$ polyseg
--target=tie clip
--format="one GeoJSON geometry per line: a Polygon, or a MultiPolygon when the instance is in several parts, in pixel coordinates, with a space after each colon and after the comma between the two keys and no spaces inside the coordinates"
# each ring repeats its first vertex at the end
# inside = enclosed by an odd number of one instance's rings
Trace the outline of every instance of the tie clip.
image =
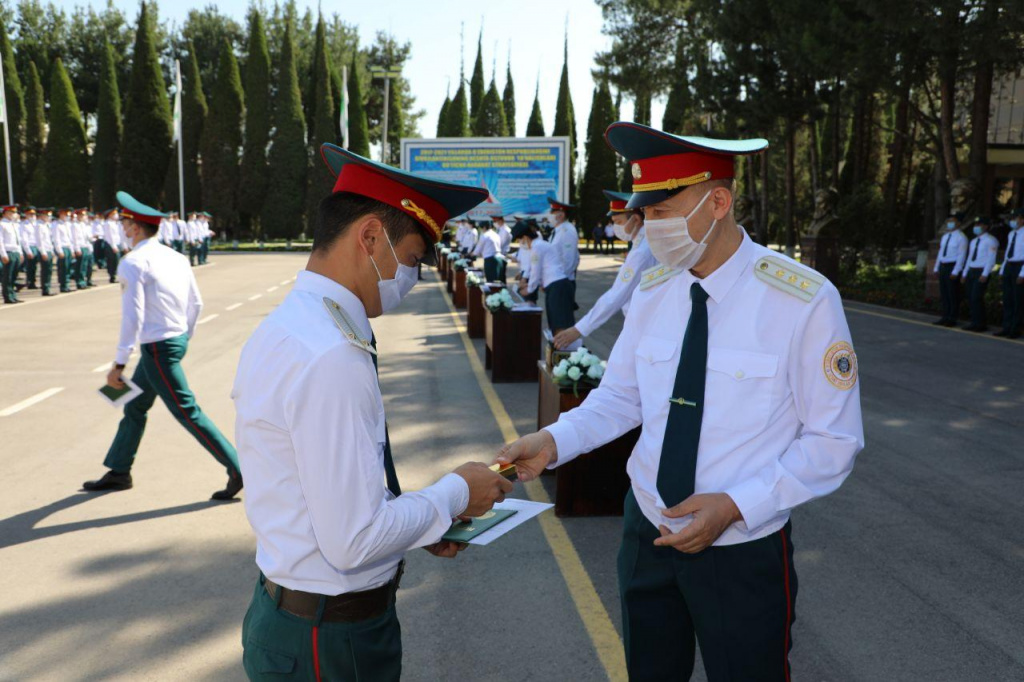
{"type": "Polygon", "coordinates": [[[682,398],[670,398],[669,401],[670,403],[674,403],[682,406],[697,407],[697,403],[695,402],[688,401],[682,398]]]}

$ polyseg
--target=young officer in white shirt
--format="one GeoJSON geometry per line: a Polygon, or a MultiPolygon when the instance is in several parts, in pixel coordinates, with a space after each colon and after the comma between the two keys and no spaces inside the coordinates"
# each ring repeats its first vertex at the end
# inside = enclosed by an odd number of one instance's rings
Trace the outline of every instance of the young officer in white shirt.
{"type": "Polygon", "coordinates": [[[612,221],[616,237],[624,242],[633,242],[611,288],[602,295],[586,315],[572,327],[561,332],[554,338],[554,346],[559,349],[565,349],[580,338],[591,334],[609,320],[614,313],[620,310],[626,316],[632,295],[640,281],[639,274],[657,263],[646,242],[642,211],[625,208],[631,195],[604,189],[605,196],[609,199],[610,207],[607,217],[612,221]]]}
{"type": "Polygon", "coordinates": [[[138,347],[142,354],[131,379],[143,392],[125,405],[124,415],[103,464],[110,470],[98,480],[86,482],[83,486],[87,491],[125,490],[132,487],[131,469],[145,430],[148,412],[159,396],[172,415],[228,473],[227,487],[211,495],[213,500],[230,500],[243,488],[236,450],[217,427],[200,409],[181,366],[202,308],[202,300],[193,274],[185,257],[155,240],[160,220],[166,215],[119,191],[116,195],[125,231],[134,247],[121,261],[118,270],[122,291],[122,317],[119,343],[113,365],[107,377],[107,384],[115,388],[123,388],[122,374],[133,351],[138,347]]]}
{"type": "Polygon", "coordinates": [[[570,284],[573,312],[579,308],[575,301],[576,287],[576,275],[580,260],[579,247],[579,236],[576,228],[572,223],[567,221],[567,215],[575,206],[548,198],[553,224],[550,239],[550,243],[560,258],[570,284]]]}
{"type": "Polygon", "coordinates": [[[399,680],[403,647],[395,603],[405,552],[421,546],[440,557],[455,557],[458,545],[440,540],[456,516],[485,514],[513,485],[481,463],[466,463],[423,490],[402,493],[392,455],[378,379],[376,345],[370,320],[395,308],[416,283],[416,265],[430,256],[448,217],[471,209],[487,197],[486,190],[427,180],[371,161],[327,143],[321,154],[337,177],[333,194],[320,202],[311,257],[286,299],[261,323],[243,349],[232,394],[237,410],[236,435],[246,485],[245,511],[257,538],[256,562],[261,570],[243,626],[243,665],[251,680],[277,680],[282,671],[299,680],[399,680]]]}
{"type": "Polygon", "coordinates": [[[605,134],[610,145],[631,162],[634,192],[627,207],[644,209],[647,239],[659,265],[644,274],[600,385],[578,409],[562,414],[557,423],[503,448],[498,461],[516,461],[525,480],[642,426],[641,436],[626,467],[633,485],[626,499],[618,567],[626,659],[631,680],[686,680],[692,675],[697,641],[709,680],[787,680],[796,584],[789,516],[794,507],[837,490],[850,471],[863,443],[857,364],[838,290],[821,275],[751,241],[732,216],[734,155],[763,151],[765,140],[730,141],[676,136],[633,123],[613,123],[605,134]]]}
{"type": "Polygon", "coordinates": [[[2,217],[0,217],[0,266],[0,285],[2,289],[3,303],[8,304],[15,304],[23,302],[17,295],[16,285],[19,268],[23,258],[26,254],[22,244],[19,213],[17,205],[2,206],[2,217]]]}
{"type": "Polygon", "coordinates": [[[943,224],[943,233],[941,238],[934,268],[934,272],[938,274],[942,315],[943,316],[933,324],[950,327],[955,326],[959,315],[960,297],[960,279],[967,259],[968,239],[959,227],[964,214],[958,213],[948,217],[943,224]]]}
{"type": "Polygon", "coordinates": [[[1024,321],[1024,207],[1013,210],[1008,224],[1010,229],[1003,263],[1000,270],[1003,298],[1003,322],[1002,329],[996,332],[994,336],[1005,336],[1012,339],[1020,338],[1021,326],[1024,321]]]}
{"type": "Polygon", "coordinates": [[[574,316],[571,283],[565,270],[563,262],[555,246],[543,239],[536,224],[531,220],[520,220],[512,230],[512,237],[520,242],[520,252],[525,248],[530,252],[530,264],[528,280],[520,282],[519,291],[524,298],[535,295],[542,287],[545,295],[545,306],[548,325],[553,335],[574,325],[574,316]]]}
{"type": "Polygon", "coordinates": [[[966,286],[971,322],[962,329],[977,332],[983,332],[988,330],[985,296],[991,272],[995,265],[999,244],[998,239],[990,234],[991,220],[986,216],[979,216],[973,222],[972,231],[975,236],[969,243],[967,260],[961,280],[966,286]]]}

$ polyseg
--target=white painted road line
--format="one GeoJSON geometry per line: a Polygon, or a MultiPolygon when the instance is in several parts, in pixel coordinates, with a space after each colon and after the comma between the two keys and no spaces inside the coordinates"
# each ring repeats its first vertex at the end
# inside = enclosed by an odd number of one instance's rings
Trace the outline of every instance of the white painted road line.
{"type": "Polygon", "coordinates": [[[97,291],[107,290],[113,287],[119,287],[119,284],[102,284],[89,289],[80,290],[76,290],[72,292],[64,292],[54,296],[45,298],[41,297],[24,300],[22,304],[18,305],[4,305],[0,306],[0,312],[15,309],[22,309],[34,304],[64,300],[70,300],[69,294],[89,293],[97,291]]]}
{"type": "Polygon", "coordinates": [[[17,413],[63,391],[65,387],[58,387],[48,389],[16,404],[0,411],[0,417],[6,417],[17,413]]]}
{"type": "Polygon", "coordinates": [[[280,287],[276,286],[273,286],[265,290],[268,292],[266,293],[271,293],[275,291],[280,287]]]}
{"type": "Polygon", "coordinates": [[[240,302],[231,305],[226,308],[226,311],[232,311],[242,306],[244,304],[240,302]]]}
{"type": "Polygon", "coordinates": [[[92,370],[92,373],[97,373],[107,371],[112,368],[112,363],[108,362],[99,366],[92,370]]]}
{"type": "Polygon", "coordinates": [[[257,294],[248,298],[249,301],[254,301],[262,297],[262,294],[257,294]]]}
{"type": "Polygon", "coordinates": [[[280,286],[284,286],[290,283],[291,283],[292,280],[291,279],[287,279],[280,282],[280,286]]]}
{"type": "Polygon", "coordinates": [[[219,317],[219,314],[214,313],[198,321],[196,325],[201,325],[211,321],[219,317]]]}

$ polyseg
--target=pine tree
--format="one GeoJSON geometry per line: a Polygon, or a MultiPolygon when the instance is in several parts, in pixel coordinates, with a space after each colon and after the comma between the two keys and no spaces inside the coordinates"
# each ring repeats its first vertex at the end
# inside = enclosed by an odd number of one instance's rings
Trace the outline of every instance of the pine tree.
{"type": "Polygon", "coordinates": [[[484,97],[477,117],[474,121],[474,135],[480,137],[508,137],[508,129],[503,106],[493,77],[489,87],[484,97]]]}
{"type": "Polygon", "coordinates": [[[447,126],[447,118],[451,104],[451,100],[449,95],[446,95],[446,98],[442,105],[438,118],[436,133],[436,137],[442,137],[446,134],[447,126]]]}
{"type": "MultiPolygon", "coordinates": [[[[190,39],[186,45],[188,57],[182,60],[182,149],[185,196],[185,211],[205,210],[199,160],[202,137],[209,109],[207,103],[199,65],[199,56],[193,43],[190,39]]],[[[171,161],[168,165],[167,178],[165,185],[165,203],[178,208],[180,200],[178,181],[177,147],[175,143],[171,161]]]]}
{"type": "Polygon", "coordinates": [[[116,60],[113,46],[106,40],[101,67],[98,100],[96,140],[91,165],[92,193],[93,205],[101,210],[115,206],[115,196],[117,189],[117,168],[122,135],[121,100],[117,79],[116,60]]]}
{"type": "Polygon", "coordinates": [[[527,124],[526,132],[526,136],[531,137],[545,137],[544,124],[539,101],[539,82],[535,94],[535,99],[532,108],[531,114],[527,124]]]}
{"type": "Polygon", "coordinates": [[[564,60],[557,100],[553,136],[569,136],[570,184],[570,202],[576,196],[576,172],[577,146],[575,126],[574,111],[569,85],[568,66],[568,49],[566,36],[564,52],[564,60]]]}
{"type": "Polygon", "coordinates": [[[239,208],[244,224],[252,228],[253,219],[259,216],[263,204],[268,181],[267,148],[270,132],[270,59],[262,13],[254,7],[250,12],[248,46],[245,74],[245,95],[246,109],[245,130],[239,191],[239,208]]]}
{"type": "Polygon", "coordinates": [[[292,23],[289,19],[286,24],[278,69],[277,92],[274,102],[273,131],[267,162],[274,172],[274,180],[269,184],[266,200],[261,211],[261,225],[264,236],[274,238],[294,238],[304,229],[303,213],[306,184],[307,159],[306,146],[306,125],[303,117],[301,93],[299,87],[292,23]]]}
{"type": "MultiPolygon", "coordinates": [[[[26,115],[23,87],[16,66],[13,50],[7,35],[7,31],[4,27],[0,32],[0,66],[3,70],[5,85],[4,99],[7,107],[7,121],[10,144],[11,168],[15,196],[16,200],[24,192],[24,126],[26,115]]],[[[2,161],[7,151],[3,148],[3,139],[0,135],[0,195],[5,203],[8,198],[8,189],[6,163],[2,161]]]]}
{"type": "Polygon", "coordinates": [[[482,27],[478,42],[478,50],[470,83],[470,105],[469,112],[470,122],[474,121],[478,115],[485,95],[485,90],[482,57],[482,27]]]}
{"type": "Polygon", "coordinates": [[[244,117],[244,97],[238,65],[229,41],[225,38],[223,42],[208,120],[203,128],[200,147],[202,158],[202,188],[203,208],[216,216],[220,225],[228,227],[236,227],[238,219],[238,205],[239,155],[242,144],[242,124],[244,117]]]}
{"type": "Polygon", "coordinates": [[[25,167],[24,171],[25,183],[25,195],[29,202],[34,202],[36,185],[35,180],[40,158],[45,145],[46,133],[46,120],[44,94],[38,71],[34,62],[29,60],[28,69],[28,76],[26,84],[26,99],[27,117],[25,121],[25,167]]]}
{"type": "Polygon", "coordinates": [[[354,52],[348,75],[348,94],[349,98],[348,107],[349,143],[348,150],[367,158],[370,154],[368,125],[357,65],[356,56],[354,52]]]}
{"type": "MultiPolygon", "coordinates": [[[[686,69],[681,68],[674,71],[674,79],[669,93],[663,120],[663,130],[670,133],[682,133],[684,121],[690,113],[691,97],[688,73],[686,69]]],[[[684,31],[680,33],[677,43],[676,64],[686,64],[686,49],[688,33],[684,31]]]]}
{"type": "Polygon", "coordinates": [[[466,91],[464,82],[460,82],[460,86],[450,105],[448,115],[448,125],[445,137],[469,137],[470,119],[467,103],[466,91]]]}
{"type": "Polygon", "coordinates": [[[586,167],[580,187],[580,227],[588,231],[601,220],[607,210],[607,202],[603,194],[604,189],[614,190],[618,184],[617,154],[605,143],[604,132],[614,120],[614,107],[607,82],[602,81],[595,90],[588,125],[588,133],[586,143],[586,167]]]}
{"type": "Polygon", "coordinates": [[[47,144],[40,162],[42,166],[43,190],[39,195],[45,203],[62,206],[88,206],[90,193],[89,162],[87,151],[87,140],[81,114],[71,82],[60,58],[56,58],[51,71],[50,96],[50,131],[47,144]]]}
{"type": "Polygon", "coordinates": [[[507,66],[506,81],[505,87],[503,92],[502,101],[509,135],[516,136],[516,122],[515,99],[514,86],[509,58],[507,66]]]}
{"type": "Polygon", "coordinates": [[[118,169],[118,187],[144,203],[157,206],[171,154],[171,113],[165,84],[155,45],[150,7],[142,1],[135,39],[129,90],[125,101],[124,132],[118,169]]]}
{"type": "Polygon", "coordinates": [[[317,26],[317,38],[315,43],[318,47],[313,59],[316,77],[313,82],[314,98],[313,118],[310,122],[309,151],[309,167],[307,173],[307,185],[305,214],[310,225],[315,223],[319,205],[322,199],[332,193],[334,181],[333,175],[323,162],[320,153],[321,143],[336,143],[336,126],[333,116],[335,109],[331,78],[331,63],[326,48],[326,28],[321,15],[317,26]]]}

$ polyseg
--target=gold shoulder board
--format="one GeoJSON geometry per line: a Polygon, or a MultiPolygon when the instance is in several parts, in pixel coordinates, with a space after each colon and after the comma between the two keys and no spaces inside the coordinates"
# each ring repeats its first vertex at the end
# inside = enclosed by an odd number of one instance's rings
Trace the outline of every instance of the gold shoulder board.
{"type": "Polygon", "coordinates": [[[639,285],[639,290],[647,290],[661,283],[670,279],[683,271],[681,270],[661,265],[657,265],[641,272],[641,282],[639,285]]]}
{"type": "Polygon", "coordinates": [[[754,268],[755,275],[761,280],[774,287],[807,302],[812,300],[826,280],[824,276],[808,268],[785,259],[773,256],[764,256],[756,261],[754,268]]]}
{"type": "Polygon", "coordinates": [[[377,354],[371,342],[363,338],[359,333],[356,326],[341,307],[341,306],[327,297],[323,297],[323,303],[346,340],[352,345],[357,347],[373,355],[377,354]]]}

